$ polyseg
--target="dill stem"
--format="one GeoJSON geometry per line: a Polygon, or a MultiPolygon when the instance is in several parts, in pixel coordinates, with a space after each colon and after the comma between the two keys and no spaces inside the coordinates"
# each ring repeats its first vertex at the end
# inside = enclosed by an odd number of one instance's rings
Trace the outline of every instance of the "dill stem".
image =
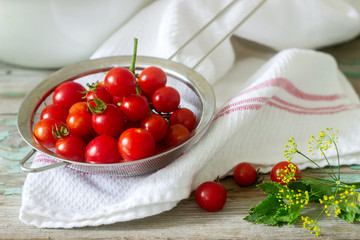
{"type": "Polygon", "coordinates": [[[338,175],[338,178],[337,178],[335,173],[332,167],[331,166],[330,161],[329,163],[328,159],[325,154],[323,150],[321,149],[320,149],[322,153],[322,154],[324,157],[330,169],[334,176],[335,180],[340,180],[338,175]]]}
{"type": "Polygon", "coordinates": [[[297,153],[301,155],[307,159],[312,163],[315,165],[322,171],[331,178],[335,181],[337,181],[336,179],[321,167],[315,162],[308,157],[304,154],[301,152],[297,150],[297,153]]]}

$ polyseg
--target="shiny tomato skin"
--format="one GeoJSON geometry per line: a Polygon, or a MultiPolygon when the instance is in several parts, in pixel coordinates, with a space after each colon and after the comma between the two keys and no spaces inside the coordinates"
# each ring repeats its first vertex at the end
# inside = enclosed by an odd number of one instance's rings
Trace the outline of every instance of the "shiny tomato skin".
{"type": "Polygon", "coordinates": [[[47,148],[53,148],[55,145],[57,139],[53,136],[53,132],[52,131],[55,127],[56,125],[59,129],[61,126],[60,122],[57,121],[53,119],[47,118],[39,121],[35,126],[34,131],[34,135],[37,141],[43,146],[47,148]]]}
{"type": "Polygon", "coordinates": [[[154,154],[155,148],[155,141],[151,134],[147,130],[139,128],[131,128],[124,131],[120,136],[118,142],[118,149],[121,155],[124,160],[132,161],[141,159],[149,157],[154,154]]]}
{"type": "Polygon", "coordinates": [[[121,157],[118,151],[117,146],[117,140],[113,137],[106,135],[101,135],[103,136],[98,136],[96,137],[92,140],[90,142],[86,147],[85,152],[85,162],[90,163],[105,164],[114,163],[118,163],[121,161],[121,157]]]}
{"type": "Polygon", "coordinates": [[[237,183],[241,186],[247,186],[251,185],[256,181],[257,177],[257,173],[255,167],[251,164],[247,162],[242,162],[235,166],[235,167],[233,171],[233,177],[237,183]]]}
{"type": "Polygon", "coordinates": [[[69,110],[68,112],[70,113],[77,110],[88,111],[87,103],[82,101],[83,102],[78,102],[72,105],[69,110]]]}
{"type": "Polygon", "coordinates": [[[158,67],[152,66],[144,69],[140,74],[138,78],[138,82],[141,89],[146,95],[152,95],[157,89],[166,85],[167,81],[167,76],[165,72],[160,68],[158,67]]]}
{"type": "Polygon", "coordinates": [[[165,138],[165,142],[167,146],[168,147],[172,147],[177,145],[184,141],[190,134],[189,130],[184,126],[180,124],[177,124],[169,126],[167,134],[165,138]]]}
{"type": "Polygon", "coordinates": [[[127,119],[131,121],[139,121],[146,117],[149,113],[149,104],[146,98],[143,96],[136,94],[132,94],[124,98],[120,106],[121,111],[122,111],[126,118],[127,119]]]}
{"type": "Polygon", "coordinates": [[[86,90],[81,84],[74,82],[69,81],[71,82],[65,82],[61,84],[55,89],[53,97],[53,103],[61,106],[68,110],[74,103],[78,102],[83,101],[84,93],[86,90]]]}
{"type": "Polygon", "coordinates": [[[119,137],[124,128],[125,123],[123,114],[120,109],[116,106],[112,104],[107,104],[107,108],[106,109],[103,113],[97,114],[92,114],[91,119],[92,127],[97,134],[100,135],[108,135],[116,138],[119,137]]]}
{"type": "Polygon", "coordinates": [[[203,209],[210,212],[218,211],[222,209],[225,204],[227,200],[227,192],[223,185],[217,182],[208,181],[203,183],[196,189],[195,194],[195,199],[197,204],[203,209]]]}
{"type": "Polygon", "coordinates": [[[172,125],[177,124],[181,124],[185,126],[189,131],[191,131],[195,128],[196,124],[196,116],[190,109],[184,108],[178,108],[172,113],[169,120],[171,126],[172,125]]]}
{"type": "Polygon", "coordinates": [[[180,103],[180,95],[178,91],[174,88],[169,86],[163,86],[165,87],[161,87],[154,92],[152,96],[152,102],[154,107],[156,111],[165,113],[169,113],[172,112],[177,109],[180,103]]]}
{"type": "MultiPolygon", "coordinates": [[[[283,177],[282,175],[281,177],[281,171],[283,171],[287,169],[289,169],[289,164],[291,164],[295,166],[296,167],[295,172],[296,181],[301,179],[300,173],[301,175],[301,172],[299,168],[293,163],[285,161],[280,161],[282,162],[278,162],[272,169],[270,173],[271,181],[280,183],[280,184],[284,185],[288,184],[282,181],[283,177]]],[[[289,182],[295,181],[294,179],[289,182]]]]}
{"type": "Polygon", "coordinates": [[[136,78],[134,74],[132,72],[125,68],[119,67],[117,67],[112,69],[106,74],[104,82],[104,85],[106,89],[111,95],[119,97],[124,97],[136,93],[136,78]]]}
{"type": "Polygon", "coordinates": [[[41,113],[40,120],[43,119],[50,118],[60,122],[65,123],[68,113],[68,111],[64,108],[58,105],[54,104],[50,104],[43,109],[41,113]]]}
{"type": "MultiPolygon", "coordinates": [[[[91,91],[87,93],[86,98],[86,102],[88,102],[93,99],[98,98],[105,102],[106,103],[113,103],[113,96],[108,92],[104,86],[105,85],[99,85],[99,83],[96,87],[96,90],[91,91]]],[[[97,105],[93,102],[90,103],[90,104],[95,107],[97,105]]]]}
{"type": "Polygon", "coordinates": [[[67,159],[74,161],[80,162],[84,162],[84,158],[85,150],[86,146],[84,140],[79,136],[72,134],[69,135],[63,138],[57,140],[55,144],[55,153],[67,159]]]}
{"type": "Polygon", "coordinates": [[[162,141],[165,137],[168,131],[168,123],[165,118],[160,115],[161,114],[151,114],[149,115],[141,121],[141,128],[145,129],[151,133],[154,138],[155,141],[158,142],[162,141]]]}
{"type": "Polygon", "coordinates": [[[69,113],[69,114],[67,118],[66,123],[70,128],[72,133],[76,135],[83,136],[89,135],[92,132],[91,115],[88,111],[82,110],[76,110],[69,113]]]}

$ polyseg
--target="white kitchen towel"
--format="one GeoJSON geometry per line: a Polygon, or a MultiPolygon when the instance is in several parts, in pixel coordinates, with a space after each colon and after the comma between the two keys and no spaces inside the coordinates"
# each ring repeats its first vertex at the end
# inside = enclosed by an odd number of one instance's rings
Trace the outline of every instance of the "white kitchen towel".
{"type": "MultiPolygon", "coordinates": [[[[350,39],[357,35],[360,29],[359,10],[349,1],[319,0],[315,1],[294,1],[281,5],[284,1],[270,0],[236,32],[238,36],[259,42],[281,51],[269,59],[263,56],[234,52],[230,40],[223,43],[197,70],[213,84],[218,101],[217,112],[209,129],[197,144],[170,165],[154,173],[136,177],[122,177],[84,173],[64,167],[28,175],[24,184],[20,220],[27,224],[42,228],[67,228],[107,224],[150,216],[171,209],[181,200],[187,198],[200,183],[231,173],[231,169],[239,162],[248,161],[260,167],[263,172],[268,172],[273,164],[284,159],[282,155],[283,146],[289,137],[295,137],[300,147],[305,147],[308,137],[327,127],[339,128],[339,143],[343,164],[359,163],[360,145],[360,101],[347,80],[338,69],[335,60],[329,55],[312,50],[299,49],[323,46],[350,39]],[[337,21],[329,24],[336,17],[337,21]]],[[[157,1],[137,14],[96,51],[93,58],[112,55],[131,54],[133,36],[139,37],[139,54],[166,58],[180,46],[196,29],[200,27],[228,2],[224,1],[205,1],[157,1]]],[[[197,61],[198,54],[206,52],[205,46],[228,31],[227,23],[239,22],[237,14],[248,10],[255,1],[241,1],[242,6],[213,27],[211,31],[205,33],[175,60],[190,65],[197,61]]],[[[43,154],[37,154],[32,167],[38,167],[54,161],[43,154]]],[[[303,169],[310,165],[304,160],[296,157],[295,162],[303,169]]],[[[318,159],[319,165],[325,165],[324,161],[318,159]]],[[[335,161],[332,153],[329,161],[335,161]]]]}

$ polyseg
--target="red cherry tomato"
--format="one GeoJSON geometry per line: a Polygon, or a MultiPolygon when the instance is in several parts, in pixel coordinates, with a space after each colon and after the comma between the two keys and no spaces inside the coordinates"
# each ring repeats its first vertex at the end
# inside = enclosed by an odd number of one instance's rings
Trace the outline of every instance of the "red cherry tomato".
{"type": "Polygon", "coordinates": [[[178,124],[182,124],[183,125],[190,131],[191,131],[195,128],[196,124],[196,115],[190,110],[186,108],[181,108],[177,109],[171,114],[169,122],[170,122],[170,125],[178,124]]]}
{"type": "Polygon", "coordinates": [[[161,142],[159,141],[163,140],[167,133],[168,129],[168,124],[165,118],[158,114],[151,114],[149,115],[141,121],[141,128],[145,129],[151,133],[154,138],[156,142],[161,142]]]}
{"type": "Polygon", "coordinates": [[[86,111],[88,111],[87,103],[85,102],[78,102],[74,104],[73,104],[70,108],[68,112],[70,113],[77,110],[86,111]]]}
{"type": "Polygon", "coordinates": [[[68,113],[68,111],[64,108],[60,106],[55,104],[53,104],[46,106],[41,113],[40,120],[43,119],[49,118],[65,123],[68,113]]]}
{"type": "Polygon", "coordinates": [[[188,129],[182,125],[180,124],[174,124],[176,125],[172,125],[168,128],[168,132],[165,138],[165,142],[168,147],[171,147],[176,145],[180,143],[189,136],[190,133],[188,129]]]}
{"type": "Polygon", "coordinates": [[[152,102],[154,107],[156,111],[166,113],[168,113],[172,112],[177,109],[180,103],[180,95],[178,91],[175,88],[167,86],[165,86],[158,89],[153,93],[152,98],[152,102]]]}
{"type": "Polygon", "coordinates": [[[69,113],[69,114],[67,118],[66,123],[70,128],[72,133],[76,135],[83,136],[89,135],[92,132],[91,115],[88,111],[82,110],[76,110],[69,113]]]}
{"type": "Polygon", "coordinates": [[[134,74],[132,72],[125,68],[118,67],[112,69],[106,74],[104,82],[104,85],[106,89],[111,95],[119,97],[124,97],[136,93],[136,78],[134,74]]]}
{"type": "Polygon", "coordinates": [[[143,96],[136,94],[131,94],[123,99],[122,104],[121,102],[120,108],[123,113],[128,120],[133,121],[137,121],[141,120],[146,117],[149,113],[149,104],[146,98],[143,96]]]}
{"type": "Polygon", "coordinates": [[[150,66],[152,67],[145,68],[140,74],[138,78],[138,82],[141,89],[146,95],[150,95],[155,92],[158,88],[165,86],[167,82],[167,77],[165,72],[160,68],[154,66],[150,66]]]}
{"type": "Polygon", "coordinates": [[[84,161],[85,148],[86,146],[83,139],[77,135],[71,134],[63,138],[57,140],[55,144],[55,153],[65,158],[69,159],[73,161],[82,162],[84,161]]]}
{"type": "Polygon", "coordinates": [[[287,183],[301,179],[301,175],[300,177],[301,172],[299,168],[294,164],[290,162],[284,161],[282,161],[278,163],[272,168],[270,175],[273,182],[277,182],[283,184],[281,185],[286,185],[287,183]],[[296,180],[292,178],[294,177],[297,179],[296,180]],[[290,178],[289,177],[292,179],[288,180],[286,180],[290,178]]]}
{"type": "Polygon", "coordinates": [[[243,163],[240,163],[236,166],[235,167],[233,171],[233,176],[236,182],[241,186],[248,186],[254,183],[257,177],[257,173],[255,168],[252,164],[245,162],[241,162],[243,163]]]}
{"type": "Polygon", "coordinates": [[[42,145],[47,148],[53,148],[55,145],[57,139],[54,137],[53,133],[53,129],[57,128],[56,127],[60,128],[61,124],[57,121],[53,119],[47,118],[39,121],[35,126],[34,131],[34,135],[37,141],[42,145]]]}
{"type": "Polygon", "coordinates": [[[151,134],[147,130],[139,128],[131,128],[124,131],[120,136],[118,142],[118,149],[123,159],[131,161],[137,160],[149,157],[154,154],[155,148],[155,141],[151,134]]]}
{"type": "MultiPolygon", "coordinates": [[[[113,96],[105,89],[104,85],[101,85],[97,84],[94,90],[91,90],[91,91],[87,93],[86,98],[86,102],[89,102],[89,100],[93,99],[98,98],[105,102],[106,103],[113,103],[113,96]]],[[[92,102],[90,102],[90,104],[95,107],[96,105],[92,102]]]]}
{"type": "Polygon", "coordinates": [[[202,183],[196,190],[195,193],[195,199],[198,205],[203,209],[211,212],[221,210],[225,204],[227,200],[227,192],[223,185],[217,182],[213,182],[210,181],[202,183]]]}
{"type": "Polygon", "coordinates": [[[68,110],[74,103],[78,102],[83,101],[83,97],[86,90],[81,84],[74,82],[65,82],[58,86],[54,92],[53,99],[53,103],[61,106],[68,110]]]}
{"type": "Polygon", "coordinates": [[[124,117],[120,109],[114,105],[112,104],[107,104],[106,110],[102,113],[96,114],[92,114],[91,118],[92,126],[95,131],[98,135],[107,135],[112,136],[116,138],[120,136],[121,133],[124,129],[125,122],[124,121],[124,117]]]}
{"type": "Polygon", "coordinates": [[[98,136],[93,139],[86,147],[85,152],[85,161],[88,163],[109,164],[107,163],[118,163],[121,161],[121,157],[118,151],[117,146],[117,140],[113,137],[105,135],[102,136],[98,136]]]}

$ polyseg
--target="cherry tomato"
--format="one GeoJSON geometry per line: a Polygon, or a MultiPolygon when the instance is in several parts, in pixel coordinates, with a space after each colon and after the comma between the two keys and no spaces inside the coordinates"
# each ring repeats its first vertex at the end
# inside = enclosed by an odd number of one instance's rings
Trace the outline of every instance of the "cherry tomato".
{"type": "Polygon", "coordinates": [[[254,183],[257,177],[257,173],[255,167],[251,164],[246,162],[242,162],[235,166],[234,170],[233,171],[233,176],[236,182],[241,186],[248,186],[254,183]]]}
{"type": "Polygon", "coordinates": [[[141,121],[141,128],[145,129],[151,133],[154,138],[156,142],[161,142],[159,141],[163,140],[167,133],[168,129],[168,124],[164,117],[158,114],[151,114],[149,115],[141,121]]]}
{"type": "Polygon", "coordinates": [[[155,141],[151,134],[147,130],[139,128],[131,128],[124,131],[120,136],[118,142],[118,149],[123,159],[131,161],[137,160],[149,157],[154,153],[155,149],[155,141]]]}
{"type": "Polygon", "coordinates": [[[83,101],[83,97],[86,90],[81,84],[74,82],[66,82],[59,85],[54,92],[53,99],[53,103],[61,106],[68,110],[74,103],[78,102],[83,101]]]}
{"type": "Polygon", "coordinates": [[[53,148],[55,145],[57,139],[54,137],[53,133],[53,129],[57,128],[56,127],[60,128],[61,126],[60,122],[57,121],[53,119],[48,118],[40,120],[35,126],[34,131],[35,139],[42,145],[47,148],[53,148]]]}
{"type": "Polygon", "coordinates": [[[270,175],[273,182],[277,182],[283,184],[281,185],[286,185],[287,183],[301,179],[301,175],[300,177],[301,172],[299,168],[294,164],[290,162],[284,161],[282,161],[278,163],[272,168],[270,175]],[[292,178],[296,177],[296,180],[292,178]],[[292,179],[288,180],[286,180],[290,178],[289,177],[292,179]]]}
{"type": "Polygon", "coordinates": [[[169,121],[171,126],[172,125],[177,124],[181,124],[185,126],[189,131],[191,131],[195,128],[196,124],[196,115],[190,110],[186,108],[178,108],[180,109],[176,109],[171,115],[169,121]]]}
{"type": "Polygon", "coordinates": [[[119,106],[122,102],[124,97],[119,97],[113,96],[113,102],[112,103],[117,106],[119,106]]]}
{"type": "Polygon", "coordinates": [[[55,153],[65,158],[69,159],[73,161],[82,162],[84,161],[85,148],[86,146],[83,139],[77,135],[71,134],[63,138],[58,139],[55,144],[55,153]]]}
{"type": "Polygon", "coordinates": [[[158,89],[153,93],[152,98],[152,102],[154,107],[156,111],[166,113],[168,113],[172,112],[178,108],[180,101],[180,95],[178,91],[174,88],[169,86],[165,86],[158,89]]]}
{"type": "Polygon", "coordinates": [[[140,74],[138,78],[138,82],[141,89],[146,95],[150,95],[155,92],[158,88],[165,86],[167,82],[167,77],[165,72],[160,68],[154,66],[150,66],[152,67],[145,68],[140,74]]]}
{"type": "Polygon", "coordinates": [[[111,95],[119,97],[124,97],[136,93],[136,78],[134,74],[132,72],[125,68],[118,67],[112,69],[106,74],[104,82],[104,85],[106,89],[111,95]]]}
{"type": "MultiPolygon", "coordinates": [[[[105,89],[104,85],[102,85],[96,84],[95,86],[91,85],[92,87],[89,89],[93,89],[89,91],[86,96],[86,102],[90,102],[88,101],[92,99],[98,98],[105,102],[106,103],[113,103],[113,96],[105,89]]],[[[93,105],[91,106],[95,106],[96,105],[92,102],[89,103],[93,105]]]]}
{"type": "Polygon", "coordinates": [[[70,128],[72,133],[76,135],[83,136],[89,135],[92,132],[91,115],[88,111],[82,110],[76,110],[69,113],[69,114],[67,118],[66,123],[70,128]]]}
{"type": "Polygon", "coordinates": [[[120,108],[123,113],[128,120],[133,121],[137,121],[141,120],[146,117],[149,113],[149,104],[146,98],[143,96],[136,94],[131,94],[123,99],[122,104],[121,102],[120,108]]]}
{"type": "Polygon", "coordinates": [[[168,147],[171,147],[176,145],[180,143],[189,136],[190,133],[188,129],[182,125],[180,124],[174,124],[176,125],[172,125],[168,128],[168,132],[165,138],[165,142],[168,147]]]}
{"type": "Polygon", "coordinates": [[[113,137],[106,135],[101,135],[103,136],[98,136],[93,139],[86,147],[85,152],[85,161],[88,163],[100,163],[104,164],[113,163],[118,163],[121,161],[121,157],[118,151],[117,146],[117,140],[113,137]]]}
{"type": "Polygon", "coordinates": [[[82,101],[83,102],[78,102],[72,105],[69,110],[68,112],[70,113],[77,110],[88,111],[87,103],[82,101]]]}
{"type": "Polygon", "coordinates": [[[210,181],[202,183],[196,190],[195,193],[195,199],[198,205],[203,209],[211,212],[221,210],[225,204],[227,200],[227,192],[223,185],[217,182],[213,182],[210,181]]]}
{"type": "Polygon", "coordinates": [[[61,122],[65,123],[68,113],[66,109],[58,105],[54,104],[50,104],[43,109],[41,113],[40,120],[43,119],[50,118],[55,120],[61,122]]]}
{"type": "Polygon", "coordinates": [[[112,104],[107,104],[106,110],[102,113],[96,114],[92,114],[91,119],[92,126],[95,131],[98,135],[107,135],[112,136],[116,138],[120,136],[121,133],[124,129],[125,122],[124,121],[124,117],[120,109],[116,106],[112,104]]]}

